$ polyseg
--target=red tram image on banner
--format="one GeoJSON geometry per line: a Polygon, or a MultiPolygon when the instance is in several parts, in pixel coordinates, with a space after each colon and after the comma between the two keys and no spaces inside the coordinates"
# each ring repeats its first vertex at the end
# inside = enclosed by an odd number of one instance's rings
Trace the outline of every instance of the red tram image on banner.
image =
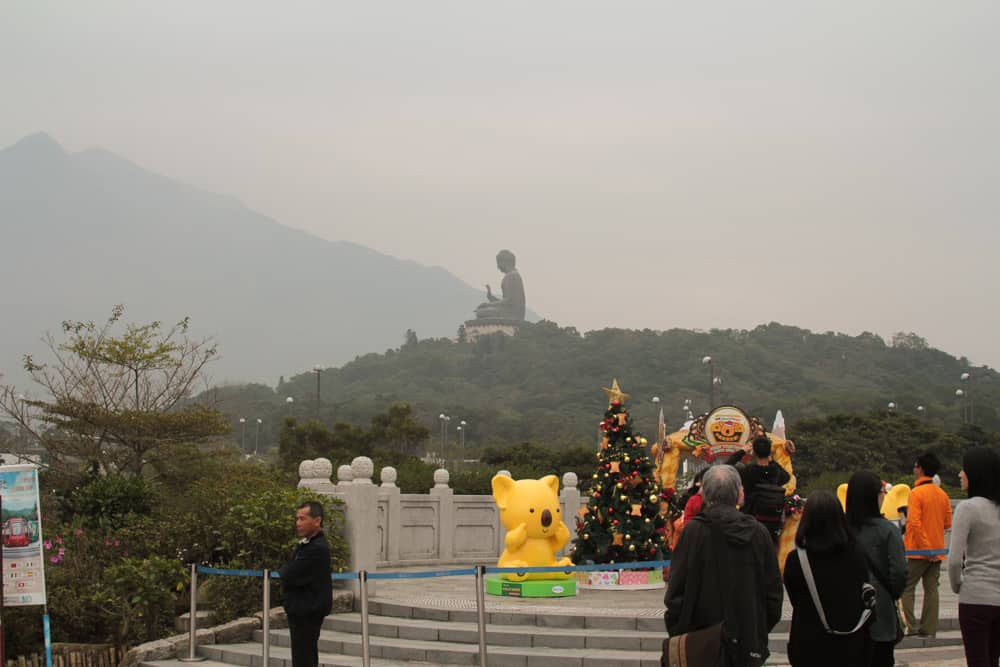
{"type": "Polygon", "coordinates": [[[33,542],[35,538],[35,531],[31,523],[25,518],[14,517],[7,520],[2,527],[2,545],[9,548],[27,546],[33,542]]]}

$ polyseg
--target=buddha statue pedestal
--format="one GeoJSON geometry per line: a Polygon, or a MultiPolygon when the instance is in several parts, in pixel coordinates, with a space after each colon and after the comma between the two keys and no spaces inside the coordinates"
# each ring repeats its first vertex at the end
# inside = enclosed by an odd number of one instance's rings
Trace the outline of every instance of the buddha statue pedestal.
{"type": "Polygon", "coordinates": [[[513,336],[517,333],[519,329],[528,323],[522,320],[495,318],[484,318],[465,321],[464,326],[467,340],[471,342],[480,337],[496,333],[501,333],[509,336],[513,336]]]}

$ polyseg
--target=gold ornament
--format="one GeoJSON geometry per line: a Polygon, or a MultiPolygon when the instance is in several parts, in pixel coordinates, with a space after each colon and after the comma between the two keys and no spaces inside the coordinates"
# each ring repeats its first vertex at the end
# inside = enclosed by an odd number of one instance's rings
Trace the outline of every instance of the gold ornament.
{"type": "Polygon", "coordinates": [[[589,533],[584,533],[583,536],[584,540],[589,540],[590,538],[590,537],[589,533]]]}
{"type": "Polygon", "coordinates": [[[629,456],[625,456],[624,458],[624,462],[627,463],[631,462],[630,461],[630,457],[629,456]]]}
{"type": "Polygon", "coordinates": [[[635,551],[635,546],[634,544],[630,544],[629,547],[629,551],[635,551]]]}
{"type": "Polygon", "coordinates": [[[645,518],[645,523],[647,524],[651,523],[651,521],[649,517],[645,518]]]}
{"type": "Polygon", "coordinates": [[[655,503],[657,499],[657,496],[655,495],[651,495],[649,496],[649,500],[651,503],[655,503]]]}
{"type": "Polygon", "coordinates": [[[630,534],[626,534],[625,536],[625,540],[631,540],[631,536],[630,534]]]}
{"type": "Polygon", "coordinates": [[[639,441],[642,446],[646,446],[648,444],[648,440],[644,437],[640,437],[639,441]]]}
{"type": "Polygon", "coordinates": [[[594,474],[593,474],[592,478],[594,479],[598,479],[598,474],[596,473],[594,474]]]}
{"type": "Polygon", "coordinates": [[[613,378],[612,388],[602,388],[607,395],[608,396],[609,406],[617,399],[621,405],[630,395],[623,392],[620,387],[616,378],[613,378]]]}
{"type": "Polygon", "coordinates": [[[623,484],[620,482],[619,481],[616,485],[616,488],[620,489],[623,488],[623,484]]]}

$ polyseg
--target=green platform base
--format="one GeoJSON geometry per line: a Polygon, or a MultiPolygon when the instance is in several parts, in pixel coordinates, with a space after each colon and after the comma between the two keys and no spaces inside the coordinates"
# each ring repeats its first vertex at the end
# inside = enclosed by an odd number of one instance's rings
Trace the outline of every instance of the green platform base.
{"type": "Polygon", "coordinates": [[[564,597],[577,596],[577,585],[575,579],[529,580],[518,582],[507,581],[497,576],[486,577],[486,592],[491,595],[511,597],[538,598],[564,597]]]}

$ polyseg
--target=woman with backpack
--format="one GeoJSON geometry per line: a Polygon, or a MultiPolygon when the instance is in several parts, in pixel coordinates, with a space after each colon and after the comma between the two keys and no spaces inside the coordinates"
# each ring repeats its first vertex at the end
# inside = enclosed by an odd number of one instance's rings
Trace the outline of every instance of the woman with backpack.
{"type": "Polygon", "coordinates": [[[873,642],[871,658],[867,664],[871,667],[890,667],[894,665],[894,646],[902,637],[896,604],[906,585],[908,568],[904,553],[903,541],[898,528],[882,517],[880,509],[885,491],[881,479],[873,471],[858,471],[849,479],[846,497],[846,515],[847,521],[864,553],[871,582],[876,587],[876,599],[875,620],[868,629],[873,642]]]}
{"type": "Polygon", "coordinates": [[[960,474],[961,488],[967,492],[968,499],[958,505],[954,515],[947,568],[951,589],[959,595],[959,621],[968,667],[995,667],[1000,661],[1000,457],[995,451],[984,448],[969,449],[963,458],[963,468],[960,474]]]}
{"type": "Polygon", "coordinates": [[[827,491],[817,491],[808,497],[795,538],[796,549],[789,554],[785,564],[784,581],[793,610],[788,647],[788,658],[792,666],[835,667],[857,664],[869,655],[871,640],[867,631],[875,592],[868,583],[868,573],[864,558],[847,523],[841,506],[835,495],[827,491]]]}

